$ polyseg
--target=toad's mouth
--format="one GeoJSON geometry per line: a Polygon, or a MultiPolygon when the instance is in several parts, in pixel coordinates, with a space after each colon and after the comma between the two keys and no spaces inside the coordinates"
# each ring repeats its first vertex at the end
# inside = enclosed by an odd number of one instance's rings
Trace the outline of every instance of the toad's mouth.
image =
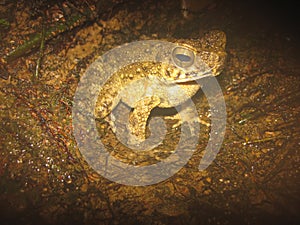
{"type": "Polygon", "coordinates": [[[187,72],[182,71],[177,75],[176,79],[169,81],[169,83],[183,83],[187,82],[194,81],[207,77],[213,76],[211,69],[206,71],[202,71],[202,72],[197,71],[193,71],[187,72]]]}

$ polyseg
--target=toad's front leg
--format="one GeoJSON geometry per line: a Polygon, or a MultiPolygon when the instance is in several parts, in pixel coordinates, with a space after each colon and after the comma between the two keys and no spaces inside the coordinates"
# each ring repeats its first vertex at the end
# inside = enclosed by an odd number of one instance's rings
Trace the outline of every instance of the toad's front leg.
{"type": "Polygon", "coordinates": [[[140,100],[135,104],[133,112],[130,114],[128,128],[131,133],[133,136],[133,140],[128,141],[132,143],[137,142],[141,142],[145,140],[146,138],[146,129],[147,121],[153,108],[154,108],[160,104],[160,98],[157,96],[146,96],[140,100]]]}

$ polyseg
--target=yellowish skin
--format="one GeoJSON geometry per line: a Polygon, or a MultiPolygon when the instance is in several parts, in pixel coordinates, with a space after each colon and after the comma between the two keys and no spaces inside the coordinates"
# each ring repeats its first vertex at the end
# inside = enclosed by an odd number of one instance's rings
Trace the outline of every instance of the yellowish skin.
{"type": "Polygon", "coordinates": [[[177,47],[173,51],[170,57],[172,62],[166,64],[162,63],[147,62],[143,62],[132,64],[121,69],[116,73],[112,75],[102,88],[98,97],[95,109],[95,117],[98,119],[107,119],[108,116],[120,101],[126,104],[133,109],[129,119],[128,129],[137,139],[141,141],[145,140],[145,135],[148,118],[153,108],[158,107],[164,108],[173,107],[183,104],[186,100],[194,95],[199,90],[200,86],[196,80],[200,79],[209,75],[216,76],[220,74],[224,67],[226,56],[225,48],[226,42],[226,36],[224,32],[215,30],[206,33],[202,38],[195,40],[180,40],[172,41],[177,47]],[[177,91],[179,86],[182,91],[177,91]]]}

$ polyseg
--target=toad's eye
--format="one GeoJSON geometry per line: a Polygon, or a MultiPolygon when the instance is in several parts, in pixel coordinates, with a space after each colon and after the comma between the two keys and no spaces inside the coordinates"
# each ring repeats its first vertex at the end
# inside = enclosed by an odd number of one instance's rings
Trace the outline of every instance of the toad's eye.
{"type": "Polygon", "coordinates": [[[186,68],[191,66],[194,62],[194,52],[191,50],[187,48],[179,46],[179,47],[174,48],[172,52],[172,58],[175,65],[182,68],[186,68]]]}

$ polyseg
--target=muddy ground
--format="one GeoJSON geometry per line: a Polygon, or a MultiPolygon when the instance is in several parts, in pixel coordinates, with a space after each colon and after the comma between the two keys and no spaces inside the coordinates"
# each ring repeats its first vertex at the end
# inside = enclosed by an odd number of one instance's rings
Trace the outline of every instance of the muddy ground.
{"type": "MultiPolygon", "coordinates": [[[[0,126],[0,206],[1,224],[197,224],[297,224],[300,220],[299,213],[300,194],[299,189],[300,101],[299,27],[292,4],[274,5],[252,1],[246,4],[241,1],[212,1],[196,12],[189,11],[188,19],[183,17],[179,1],[116,1],[104,2],[48,1],[38,0],[34,1],[0,1],[1,41],[0,126]],[[89,65],[105,52],[119,45],[136,40],[175,38],[198,38],[209,29],[219,29],[227,34],[227,61],[225,69],[217,79],[222,89],[226,105],[227,123],[224,142],[215,160],[205,171],[198,171],[198,166],[209,137],[209,126],[201,127],[197,149],[187,164],[177,173],[165,181],[149,186],[133,187],[115,183],[101,176],[89,166],[83,157],[73,136],[72,119],[72,104],[77,85],[89,65]],[[12,53],[21,45],[28,46],[18,54],[12,53]],[[32,44],[25,42],[35,38],[45,41],[32,44]]],[[[120,145],[106,121],[99,123],[99,131],[108,149],[116,155],[130,159],[130,154],[120,145]]],[[[178,141],[181,129],[171,129],[173,121],[166,120],[169,131],[163,146],[158,149],[161,159],[168,156],[178,141]]],[[[210,124],[210,110],[204,95],[200,90],[193,99],[202,120],[210,124]]]]}

